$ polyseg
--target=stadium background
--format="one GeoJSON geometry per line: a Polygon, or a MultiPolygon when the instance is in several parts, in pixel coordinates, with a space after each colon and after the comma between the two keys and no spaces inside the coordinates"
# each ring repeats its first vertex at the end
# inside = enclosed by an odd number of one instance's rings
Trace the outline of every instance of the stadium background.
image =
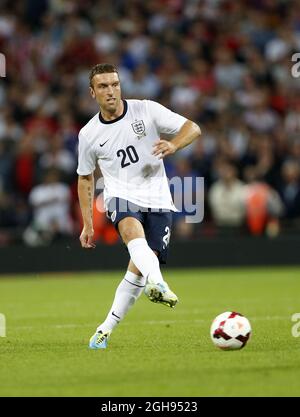
{"type": "Polygon", "coordinates": [[[292,54],[300,51],[300,3],[295,0],[148,0],[81,1],[69,0],[0,0],[0,52],[6,56],[6,77],[0,79],[0,351],[1,358],[0,396],[263,396],[299,396],[299,338],[291,336],[292,318],[299,309],[300,147],[300,78],[292,76],[292,54]],[[88,94],[88,75],[91,67],[97,62],[112,62],[119,68],[124,97],[153,99],[199,123],[203,133],[202,139],[165,161],[169,176],[205,176],[205,217],[201,224],[186,224],[180,214],[175,219],[169,261],[163,275],[179,295],[180,304],[172,311],[151,303],[143,296],[112,336],[106,352],[92,352],[87,349],[89,336],[108,310],[115,290],[129,259],[104,215],[95,210],[97,247],[94,251],[81,250],[78,239],[81,229],[76,187],[77,131],[99,110],[88,94]],[[232,353],[217,351],[209,339],[209,327],[214,316],[229,310],[239,311],[248,317],[253,327],[253,338],[244,350],[232,353]],[[198,266],[228,266],[207,269],[198,266]]]}
{"type": "MultiPolygon", "coordinates": [[[[187,224],[182,215],[176,215],[172,241],[188,241],[199,238],[211,239],[221,236],[277,236],[299,233],[300,215],[300,117],[299,78],[292,78],[292,54],[300,50],[300,7],[296,1],[283,0],[213,1],[88,1],[28,0],[14,2],[2,1],[0,21],[0,50],[6,56],[7,76],[1,80],[0,91],[0,246],[12,245],[45,246],[66,238],[77,239],[81,228],[76,189],[77,132],[98,109],[88,93],[88,76],[90,68],[97,62],[113,62],[119,69],[124,98],[151,98],[200,124],[204,138],[166,161],[168,176],[203,176],[205,180],[205,216],[202,224],[187,224]],[[62,185],[53,188],[54,183],[62,185]]],[[[117,237],[105,217],[96,211],[96,240],[115,245],[117,237]]]]}

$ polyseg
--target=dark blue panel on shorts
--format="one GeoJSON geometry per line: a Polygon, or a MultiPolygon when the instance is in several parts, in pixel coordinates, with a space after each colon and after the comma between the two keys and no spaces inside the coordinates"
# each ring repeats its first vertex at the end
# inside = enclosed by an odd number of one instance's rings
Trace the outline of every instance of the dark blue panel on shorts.
{"type": "Polygon", "coordinates": [[[118,223],[123,219],[127,217],[133,217],[140,221],[143,225],[147,242],[151,249],[159,252],[158,258],[161,264],[165,264],[167,259],[172,223],[172,211],[164,209],[153,209],[141,207],[126,200],[118,198],[114,198],[109,201],[107,214],[118,232],[118,223]]]}

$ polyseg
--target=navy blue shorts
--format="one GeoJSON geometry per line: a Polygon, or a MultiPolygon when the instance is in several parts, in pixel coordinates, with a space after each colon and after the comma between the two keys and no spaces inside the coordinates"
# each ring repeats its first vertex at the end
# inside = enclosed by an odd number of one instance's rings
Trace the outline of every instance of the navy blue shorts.
{"type": "Polygon", "coordinates": [[[123,219],[127,217],[133,217],[140,221],[143,226],[147,242],[150,248],[158,252],[158,258],[161,265],[166,263],[171,232],[172,220],[172,211],[165,209],[150,209],[142,207],[123,199],[114,197],[109,201],[107,215],[110,219],[118,232],[118,223],[123,219]]]}

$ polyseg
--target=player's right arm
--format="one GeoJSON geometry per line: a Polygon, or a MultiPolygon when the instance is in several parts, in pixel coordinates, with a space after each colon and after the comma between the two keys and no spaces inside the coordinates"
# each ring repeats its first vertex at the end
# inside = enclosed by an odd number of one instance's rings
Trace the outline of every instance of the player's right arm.
{"type": "Polygon", "coordinates": [[[94,232],[93,227],[93,213],[94,191],[94,173],[96,165],[96,157],[93,148],[85,136],[80,131],[79,136],[78,159],[78,167],[77,171],[78,175],[78,195],[83,221],[83,229],[80,236],[80,240],[82,248],[94,248],[93,239],[94,232]]]}
{"type": "Polygon", "coordinates": [[[83,229],[80,236],[80,241],[83,248],[94,248],[93,237],[94,233],[93,226],[93,212],[94,190],[94,177],[93,173],[88,175],[79,175],[78,180],[78,194],[79,200],[83,221],[83,229]]]}

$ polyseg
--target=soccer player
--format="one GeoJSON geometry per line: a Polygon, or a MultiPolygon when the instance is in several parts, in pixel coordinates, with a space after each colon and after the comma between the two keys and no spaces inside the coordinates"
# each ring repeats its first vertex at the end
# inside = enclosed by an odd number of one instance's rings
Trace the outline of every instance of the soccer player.
{"type": "Polygon", "coordinates": [[[171,231],[172,211],[177,211],[172,200],[162,159],[188,145],[202,133],[198,125],[155,102],[147,100],[122,100],[120,82],[117,70],[112,64],[98,64],[92,68],[90,75],[90,93],[99,105],[99,112],[79,131],[78,180],[78,193],[84,226],[79,239],[83,248],[94,248],[93,237],[93,222],[92,213],[94,193],[94,178],[93,173],[98,162],[104,181],[104,202],[107,213],[127,248],[130,256],[128,268],[123,279],[117,288],[112,306],[106,318],[91,338],[89,345],[92,349],[106,349],[109,336],[118,323],[123,319],[130,308],[136,301],[143,291],[152,302],[160,303],[173,308],[179,299],[164,280],[160,268],[160,263],[165,263],[171,231]],[[160,139],[161,134],[173,135],[170,141],[160,139]]]}

